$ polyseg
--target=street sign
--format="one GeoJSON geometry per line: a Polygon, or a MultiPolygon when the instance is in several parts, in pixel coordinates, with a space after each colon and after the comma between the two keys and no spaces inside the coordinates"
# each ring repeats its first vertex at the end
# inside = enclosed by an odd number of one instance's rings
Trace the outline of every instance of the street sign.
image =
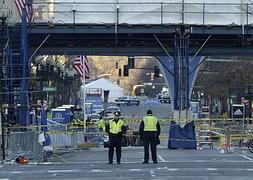
{"type": "Polygon", "coordinates": [[[43,87],[43,91],[50,92],[55,92],[56,91],[56,87],[43,87]]]}

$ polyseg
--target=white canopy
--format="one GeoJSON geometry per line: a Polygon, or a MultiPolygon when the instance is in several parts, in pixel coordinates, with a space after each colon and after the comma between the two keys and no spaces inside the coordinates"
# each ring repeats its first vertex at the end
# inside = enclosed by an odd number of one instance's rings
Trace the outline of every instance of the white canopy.
{"type": "MultiPolygon", "coordinates": [[[[104,93],[105,91],[109,91],[108,102],[114,102],[114,100],[118,97],[120,97],[124,95],[123,92],[123,88],[122,88],[115,84],[103,78],[100,78],[100,79],[93,81],[85,85],[86,91],[87,93],[89,90],[90,89],[102,89],[102,97],[104,101],[104,93]]],[[[82,88],[83,90],[83,87],[82,88]]]]}

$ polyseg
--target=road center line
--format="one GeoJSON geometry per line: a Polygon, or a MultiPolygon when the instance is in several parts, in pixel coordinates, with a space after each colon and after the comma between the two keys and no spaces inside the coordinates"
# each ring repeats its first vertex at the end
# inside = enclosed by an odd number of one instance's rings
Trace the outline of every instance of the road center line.
{"type": "Polygon", "coordinates": [[[162,162],[166,162],[166,160],[160,155],[158,155],[158,157],[162,162]]]}

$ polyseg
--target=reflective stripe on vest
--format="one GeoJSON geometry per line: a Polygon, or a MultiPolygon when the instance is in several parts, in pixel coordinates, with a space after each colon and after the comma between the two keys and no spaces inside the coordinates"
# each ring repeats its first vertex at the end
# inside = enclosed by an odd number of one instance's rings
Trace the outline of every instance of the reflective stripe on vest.
{"type": "Polygon", "coordinates": [[[157,127],[156,127],[158,120],[155,116],[147,116],[143,118],[144,124],[144,131],[157,131],[157,127]]]}
{"type": "Polygon", "coordinates": [[[122,126],[124,125],[124,121],[120,119],[119,120],[117,124],[114,120],[109,120],[109,128],[110,128],[109,132],[113,134],[117,134],[122,131],[122,126]]]}

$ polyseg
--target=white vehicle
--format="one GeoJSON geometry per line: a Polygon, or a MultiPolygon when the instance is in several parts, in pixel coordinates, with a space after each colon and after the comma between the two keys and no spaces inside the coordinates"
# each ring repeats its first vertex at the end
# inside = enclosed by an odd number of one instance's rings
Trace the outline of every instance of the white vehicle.
{"type": "Polygon", "coordinates": [[[114,117],[114,112],[120,111],[120,108],[116,106],[109,106],[108,108],[107,106],[106,112],[106,116],[109,117],[114,117]]]}
{"type": "Polygon", "coordinates": [[[134,105],[138,106],[140,104],[140,100],[138,98],[129,96],[130,97],[126,96],[122,96],[124,97],[118,97],[115,101],[115,102],[118,106],[122,105],[126,105],[131,106],[129,105],[134,105]]]}
{"type": "Polygon", "coordinates": [[[100,119],[100,115],[96,113],[94,113],[89,116],[90,120],[90,122],[94,124],[98,124],[98,123],[100,119]]]}

